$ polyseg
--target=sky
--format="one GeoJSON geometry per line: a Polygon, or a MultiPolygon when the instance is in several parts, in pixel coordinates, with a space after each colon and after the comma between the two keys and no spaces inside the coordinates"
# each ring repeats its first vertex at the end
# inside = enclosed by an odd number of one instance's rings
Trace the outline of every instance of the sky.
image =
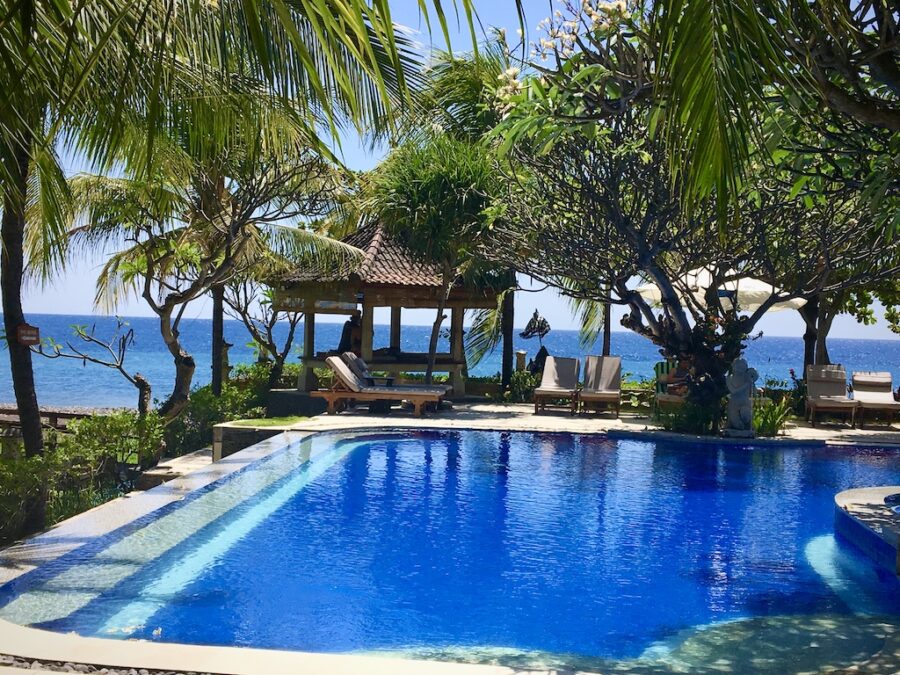
{"type": "MultiPolygon", "coordinates": [[[[95,280],[103,259],[83,260],[73,266],[50,287],[30,287],[25,294],[25,313],[41,313],[87,315],[94,313],[93,302],[95,280]]],[[[570,311],[567,301],[552,289],[540,290],[543,286],[520,277],[520,285],[530,291],[517,293],[515,311],[515,326],[523,327],[534,310],[538,309],[555,330],[577,328],[577,323],[570,311]]],[[[520,26],[514,0],[475,0],[483,30],[503,26],[512,37],[520,26]]],[[[418,10],[418,0],[390,0],[394,21],[414,29],[425,50],[429,44],[443,50],[447,46],[438,30],[430,36],[418,10]]],[[[385,154],[384,149],[369,150],[354,134],[345,134],[341,139],[338,153],[349,168],[360,170],[372,168],[385,154]]],[[[878,339],[900,338],[887,329],[880,306],[876,311],[880,321],[874,326],[862,326],[850,317],[842,316],[835,320],[831,333],[835,337],[878,339]]],[[[757,327],[767,335],[801,336],[805,327],[796,311],[783,311],[765,316],[757,327]]],[[[537,23],[556,7],[548,0],[525,0],[526,32],[533,35],[537,23]]],[[[471,49],[471,39],[463,18],[458,23],[448,11],[452,50],[465,51],[471,49]]],[[[433,310],[405,310],[403,323],[427,325],[434,321],[433,310]]],[[[148,316],[152,314],[142,302],[132,300],[123,304],[117,312],[122,316],[148,316]]],[[[186,315],[193,317],[209,317],[212,302],[202,298],[188,308],[186,315]]],[[[620,325],[622,310],[613,308],[613,330],[624,330],[620,325]]],[[[75,159],[66,161],[67,171],[71,173],[85,168],[75,159]]],[[[389,323],[389,314],[386,308],[376,312],[376,323],[389,323]]],[[[321,320],[343,321],[343,317],[329,317],[322,315],[321,320]]]]}

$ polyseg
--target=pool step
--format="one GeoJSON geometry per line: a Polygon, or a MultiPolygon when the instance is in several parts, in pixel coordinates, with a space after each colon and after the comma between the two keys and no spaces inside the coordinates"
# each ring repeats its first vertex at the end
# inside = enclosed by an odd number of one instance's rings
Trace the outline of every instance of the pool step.
{"type": "Polygon", "coordinates": [[[837,536],[852,545],[874,561],[878,566],[900,576],[900,516],[885,501],[893,495],[900,495],[900,486],[884,486],[879,487],[858,488],[841,492],[835,498],[835,531],[837,536]]]}
{"type": "Polygon", "coordinates": [[[178,457],[161,461],[158,465],[142,473],[136,482],[135,489],[143,491],[188,474],[208,466],[212,461],[212,448],[209,447],[178,457]]]}

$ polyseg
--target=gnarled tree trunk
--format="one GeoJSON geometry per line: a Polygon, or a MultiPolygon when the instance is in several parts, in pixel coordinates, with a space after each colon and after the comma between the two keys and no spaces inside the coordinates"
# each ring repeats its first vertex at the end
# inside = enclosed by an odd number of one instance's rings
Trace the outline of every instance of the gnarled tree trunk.
{"type": "Polygon", "coordinates": [[[193,376],[196,366],[194,359],[180,344],[178,331],[172,328],[171,311],[160,314],[160,324],[162,337],[173,358],[176,370],[175,381],[172,393],[160,407],[158,413],[166,419],[172,419],[178,416],[188,403],[193,376]]]}
{"type": "Polygon", "coordinates": [[[806,327],[803,337],[804,345],[804,357],[803,370],[801,378],[805,379],[808,366],[816,364],[816,347],[818,339],[819,311],[819,296],[817,295],[808,299],[807,303],[798,310],[804,320],[806,327]]]}
{"type": "Polygon", "coordinates": [[[146,416],[150,409],[152,391],[150,382],[139,373],[134,376],[135,385],[138,390],[138,413],[140,417],[146,416]]]}

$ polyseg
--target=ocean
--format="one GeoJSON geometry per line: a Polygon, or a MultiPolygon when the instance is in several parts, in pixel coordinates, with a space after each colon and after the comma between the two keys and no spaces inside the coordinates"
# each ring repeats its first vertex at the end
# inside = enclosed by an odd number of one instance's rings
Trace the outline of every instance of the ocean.
{"type": "MultiPolygon", "coordinates": [[[[94,364],[68,359],[50,359],[35,355],[34,362],[39,403],[43,405],[107,407],[136,405],[136,391],[117,371],[94,364]]],[[[172,360],[159,335],[158,324],[154,318],[135,317],[124,319],[135,332],[135,339],[126,356],[126,367],[145,376],[152,384],[154,397],[163,398],[169,393],[174,375],[172,360]]],[[[843,364],[847,370],[884,370],[892,372],[895,388],[900,382],[900,342],[900,338],[885,340],[829,339],[829,349],[834,362],[843,364]]],[[[799,372],[802,367],[803,347],[801,338],[765,336],[748,344],[747,361],[760,372],[761,379],[787,380],[792,367],[799,372]]],[[[612,337],[612,353],[622,356],[624,373],[636,377],[652,378],[654,364],[660,360],[657,348],[646,339],[630,332],[614,331],[612,337]]],[[[72,338],[72,325],[95,325],[97,337],[109,338],[115,330],[115,317],[31,314],[28,321],[39,327],[43,338],[50,337],[61,343],[72,338]]],[[[211,325],[210,319],[184,319],[181,329],[183,344],[196,360],[195,384],[206,384],[210,378],[211,325]]],[[[543,340],[550,354],[560,356],[581,356],[600,353],[599,343],[586,351],[580,348],[577,330],[553,330],[543,340]]],[[[255,357],[248,333],[239,321],[225,320],[225,338],[231,343],[230,360],[232,364],[252,362],[255,357]]],[[[427,351],[430,326],[404,325],[402,332],[402,347],[409,351],[427,351]]],[[[316,325],[316,349],[337,348],[342,324],[320,322],[316,325]]],[[[470,370],[470,375],[492,375],[500,371],[501,356],[499,348],[470,370]]],[[[0,401],[14,402],[7,355],[0,366],[0,401]]],[[[540,346],[537,339],[526,340],[519,337],[517,328],[515,347],[533,356],[540,346]]],[[[389,326],[375,325],[375,348],[388,346],[389,326]]],[[[297,362],[302,348],[302,325],[289,361],[297,362]]],[[[445,340],[440,350],[448,350],[445,340]]]]}

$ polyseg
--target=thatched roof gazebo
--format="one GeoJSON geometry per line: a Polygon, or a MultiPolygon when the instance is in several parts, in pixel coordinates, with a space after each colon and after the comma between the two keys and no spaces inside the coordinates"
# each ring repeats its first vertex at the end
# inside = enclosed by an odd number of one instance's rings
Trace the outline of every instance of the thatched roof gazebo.
{"type": "MultiPolygon", "coordinates": [[[[274,305],[277,310],[304,312],[304,375],[300,384],[301,390],[307,391],[316,386],[312,368],[325,366],[325,357],[337,353],[338,345],[331,345],[329,350],[317,351],[315,341],[315,314],[359,315],[361,326],[360,356],[375,370],[392,373],[425,371],[427,364],[427,353],[401,351],[401,308],[437,308],[441,292],[441,278],[439,267],[418,260],[401,244],[390,236],[379,223],[370,223],[345,238],[344,242],[359,249],[362,253],[358,260],[342,269],[327,271],[304,269],[286,275],[275,290],[274,305]],[[389,348],[373,350],[374,312],[375,307],[391,307],[389,348]]],[[[466,309],[496,308],[498,292],[496,287],[470,285],[457,278],[445,306],[450,309],[450,353],[437,353],[434,371],[450,373],[454,396],[464,395],[467,369],[463,339],[463,320],[466,309]]],[[[512,355],[510,330],[510,345],[505,345],[504,354],[512,355]]],[[[512,327],[512,315],[506,321],[512,327]]],[[[515,280],[510,278],[507,285],[511,286],[515,280]]]]}

